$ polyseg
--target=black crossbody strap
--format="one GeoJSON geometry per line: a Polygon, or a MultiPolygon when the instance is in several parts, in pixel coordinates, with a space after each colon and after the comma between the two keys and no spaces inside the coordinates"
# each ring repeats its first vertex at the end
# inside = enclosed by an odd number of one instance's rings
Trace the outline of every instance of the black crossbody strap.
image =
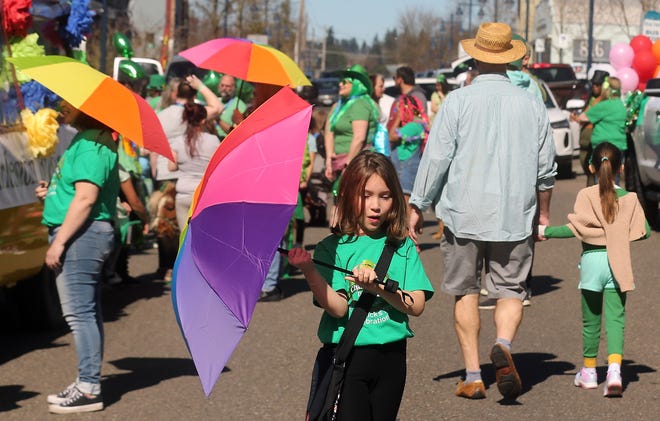
{"type": "MultiPolygon", "coordinates": [[[[363,291],[353,311],[335,352],[335,363],[341,364],[345,362],[365,321],[371,307],[376,297],[375,295],[363,291]]],[[[378,279],[386,279],[387,271],[390,265],[394,252],[394,246],[387,241],[375,269],[378,279]]]]}

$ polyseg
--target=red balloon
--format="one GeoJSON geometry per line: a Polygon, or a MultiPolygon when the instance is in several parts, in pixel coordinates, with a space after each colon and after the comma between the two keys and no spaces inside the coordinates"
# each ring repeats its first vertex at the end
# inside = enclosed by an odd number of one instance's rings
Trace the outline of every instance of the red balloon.
{"type": "Polygon", "coordinates": [[[639,82],[645,82],[654,76],[655,70],[658,64],[654,55],[650,50],[635,53],[633,60],[632,67],[637,73],[639,77],[639,82]]]}
{"type": "Polygon", "coordinates": [[[647,82],[640,82],[638,85],[637,89],[643,92],[644,92],[646,85],[647,82]]]}
{"type": "Polygon", "coordinates": [[[649,37],[642,35],[637,35],[630,40],[630,45],[636,54],[643,51],[652,51],[653,44],[649,37]]]}

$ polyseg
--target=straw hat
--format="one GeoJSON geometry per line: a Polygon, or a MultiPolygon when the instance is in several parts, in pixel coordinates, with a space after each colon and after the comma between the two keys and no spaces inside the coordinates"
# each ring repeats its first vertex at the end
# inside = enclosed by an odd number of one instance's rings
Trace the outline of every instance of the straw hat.
{"type": "Polygon", "coordinates": [[[513,62],[523,57],[526,52],[526,48],[525,43],[519,40],[512,40],[512,31],[509,25],[497,22],[488,22],[480,25],[475,38],[469,39],[461,40],[461,44],[466,53],[476,60],[487,63],[496,64],[504,64],[513,62]]]}

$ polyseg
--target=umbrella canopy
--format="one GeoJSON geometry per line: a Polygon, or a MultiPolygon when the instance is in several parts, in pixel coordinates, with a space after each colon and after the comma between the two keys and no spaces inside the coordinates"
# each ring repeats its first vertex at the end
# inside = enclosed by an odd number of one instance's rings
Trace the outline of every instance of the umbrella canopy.
{"type": "Polygon", "coordinates": [[[43,85],[61,97],[79,110],[101,122],[137,144],[172,160],[172,152],[162,127],[154,111],[142,97],[108,76],[77,60],[63,56],[37,56],[33,57],[8,58],[21,72],[43,85]]]}
{"type": "Polygon", "coordinates": [[[175,314],[200,377],[204,391],[208,396],[231,354],[248,326],[269,267],[296,205],[304,150],[312,107],[288,88],[283,88],[254,112],[225,138],[210,161],[192,203],[190,217],[173,272],[172,295],[175,314]]]}
{"type": "Polygon", "coordinates": [[[225,73],[250,82],[257,82],[281,86],[299,87],[312,84],[294,61],[284,53],[272,47],[256,43],[246,39],[234,38],[218,38],[200,44],[178,53],[199,67],[225,73]]]}

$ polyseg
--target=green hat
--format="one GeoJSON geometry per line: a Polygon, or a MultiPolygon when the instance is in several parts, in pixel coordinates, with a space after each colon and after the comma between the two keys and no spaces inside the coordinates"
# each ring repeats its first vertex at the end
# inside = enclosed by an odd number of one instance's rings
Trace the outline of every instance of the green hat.
{"type": "Polygon", "coordinates": [[[530,55],[530,50],[525,38],[519,35],[514,33],[512,36],[512,40],[516,40],[521,41],[525,44],[526,48],[526,52],[524,56],[517,60],[510,63],[508,65],[518,70],[522,70],[522,62],[523,58],[530,55]]]}
{"type": "Polygon", "coordinates": [[[370,96],[373,91],[373,86],[369,77],[368,73],[364,67],[358,64],[354,64],[344,71],[342,77],[356,79],[362,82],[367,89],[370,96]]]}
{"type": "Polygon", "coordinates": [[[162,90],[166,83],[166,82],[165,78],[161,75],[157,74],[154,74],[149,76],[149,82],[146,88],[146,89],[161,90],[162,90]]]}
{"type": "Polygon", "coordinates": [[[436,82],[439,83],[444,83],[446,80],[446,78],[444,74],[438,74],[436,78],[436,82]]]}

